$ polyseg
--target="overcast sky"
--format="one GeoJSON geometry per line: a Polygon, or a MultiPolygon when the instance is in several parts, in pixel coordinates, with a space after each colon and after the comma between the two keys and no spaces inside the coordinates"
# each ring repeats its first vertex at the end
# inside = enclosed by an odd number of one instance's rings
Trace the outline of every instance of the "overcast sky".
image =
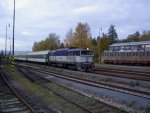
{"type": "MultiPolygon", "coordinates": [[[[71,28],[75,29],[78,22],[86,22],[90,25],[92,37],[97,37],[99,33],[99,29],[102,28],[102,32],[107,33],[108,29],[111,24],[115,25],[116,30],[118,34],[118,38],[121,39],[126,38],[130,34],[134,33],[138,30],[141,34],[143,30],[150,30],[150,0],[16,0],[16,9],[15,44],[15,50],[23,51],[27,51],[32,50],[33,43],[39,41],[43,40],[47,37],[49,33],[55,33],[60,36],[60,41],[64,39],[67,31],[71,28]]],[[[0,0],[0,50],[5,48],[5,43],[6,27],[7,23],[10,23],[10,27],[7,27],[8,31],[8,38],[12,38],[12,30],[13,8],[13,0],[0,0]]],[[[8,45],[7,49],[11,48],[10,47],[10,40],[8,40],[8,45]]]]}

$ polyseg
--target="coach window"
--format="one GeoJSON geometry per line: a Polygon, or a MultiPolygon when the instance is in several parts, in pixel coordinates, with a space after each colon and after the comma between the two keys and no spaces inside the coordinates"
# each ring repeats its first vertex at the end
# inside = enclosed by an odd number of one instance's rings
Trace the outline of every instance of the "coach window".
{"type": "Polygon", "coordinates": [[[131,52],[130,53],[129,51],[128,56],[131,56],[131,52]]]}
{"type": "Polygon", "coordinates": [[[133,52],[133,56],[135,56],[135,52],[133,52]]]}
{"type": "Polygon", "coordinates": [[[114,53],[111,53],[112,56],[114,56],[114,53]]]}
{"type": "Polygon", "coordinates": [[[141,52],[141,56],[144,56],[144,52],[141,52]]]}
{"type": "Polygon", "coordinates": [[[110,51],[109,56],[111,56],[111,52],[110,51]]]}
{"type": "Polygon", "coordinates": [[[142,52],[142,55],[145,56],[145,52],[142,52]]]}
{"type": "Polygon", "coordinates": [[[128,51],[127,53],[126,53],[128,57],[129,55],[128,51]]]}
{"type": "Polygon", "coordinates": [[[150,56],[150,52],[147,51],[147,56],[150,56]]]}

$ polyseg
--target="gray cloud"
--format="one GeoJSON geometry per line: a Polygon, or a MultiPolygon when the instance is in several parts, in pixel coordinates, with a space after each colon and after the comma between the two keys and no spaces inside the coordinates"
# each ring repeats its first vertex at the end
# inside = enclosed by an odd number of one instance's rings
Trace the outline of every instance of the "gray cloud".
{"type": "MultiPolygon", "coordinates": [[[[106,33],[110,25],[111,24],[115,24],[117,32],[120,39],[128,37],[126,35],[136,32],[138,29],[141,33],[144,30],[149,30],[150,22],[149,24],[150,16],[150,0],[132,0],[128,1],[124,0],[94,0],[96,1],[86,0],[79,1],[73,0],[61,0],[57,1],[51,0],[16,0],[16,20],[15,39],[16,44],[15,49],[18,50],[31,50],[34,41],[38,41],[42,40],[47,37],[49,33],[53,32],[60,35],[61,40],[63,40],[68,29],[71,28],[75,29],[78,22],[87,22],[91,28],[91,32],[93,37],[97,37],[100,28],[102,27],[104,32],[106,33]]],[[[9,37],[12,37],[12,25],[13,5],[13,0],[2,0],[0,3],[0,18],[1,16],[0,25],[1,25],[0,30],[0,44],[3,45],[5,36],[5,29],[6,23],[11,23],[11,28],[9,28],[9,37]]],[[[4,49],[4,47],[0,45],[0,49],[4,49]]]]}

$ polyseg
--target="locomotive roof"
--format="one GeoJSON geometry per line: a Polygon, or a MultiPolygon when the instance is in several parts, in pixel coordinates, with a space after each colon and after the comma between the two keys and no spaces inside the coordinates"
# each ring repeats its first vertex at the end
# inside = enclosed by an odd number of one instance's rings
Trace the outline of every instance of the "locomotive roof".
{"type": "Polygon", "coordinates": [[[124,46],[137,45],[150,45],[150,41],[142,41],[138,42],[134,42],[122,43],[115,43],[111,45],[110,46],[110,47],[119,46],[124,46]]]}

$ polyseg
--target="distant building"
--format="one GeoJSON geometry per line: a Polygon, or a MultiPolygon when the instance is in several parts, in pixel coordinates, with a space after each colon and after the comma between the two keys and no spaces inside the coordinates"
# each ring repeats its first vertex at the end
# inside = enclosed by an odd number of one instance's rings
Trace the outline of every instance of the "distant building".
{"type": "Polygon", "coordinates": [[[140,51],[150,51],[150,41],[141,41],[139,42],[135,42],[121,43],[115,43],[109,46],[109,51],[112,52],[125,52],[140,51]]]}

